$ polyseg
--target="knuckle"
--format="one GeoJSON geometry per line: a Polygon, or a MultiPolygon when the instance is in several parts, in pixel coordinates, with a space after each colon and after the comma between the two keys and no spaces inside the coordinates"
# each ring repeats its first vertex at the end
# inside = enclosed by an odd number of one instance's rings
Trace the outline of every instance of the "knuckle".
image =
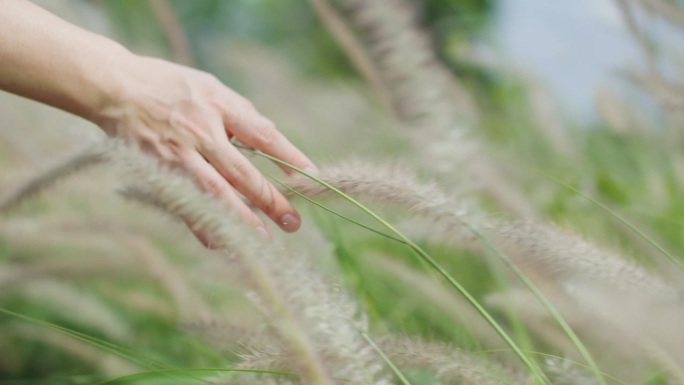
{"type": "Polygon", "coordinates": [[[248,181],[251,177],[252,172],[251,168],[248,164],[241,162],[233,162],[227,167],[227,171],[230,176],[234,179],[236,183],[244,183],[248,181]]]}
{"type": "Polygon", "coordinates": [[[220,181],[216,179],[208,179],[201,182],[202,187],[204,191],[216,197],[221,196],[223,187],[221,181],[220,181]]]}
{"type": "Polygon", "coordinates": [[[204,153],[211,154],[215,154],[217,150],[216,140],[215,140],[208,134],[202,134],[196,135],[197,144],[200,150],[204,153]]]}
{"type": "Polygon", "coordinates": [[[244,120],[244,113],[238,109],[234,108],[229,108],[224,112],[226,124],[231,127],[239,127],[244,120]]]}
{"type": "Polygon", "coordinates": [[[273,189],[269,188],[268,183],[264,179],[262,182],[264,187],[262,189],[263,193],[261,197],[261,210],[265,213],[270,216],[277,214],[278,210],[278,202],[273,190],[273,189]]]}
{"type": "Polygon", "coordinates": [[[277,131],[275,123],[271,120],[267,118],[263,117],[261,119],[261,123],[260,125],[262,130],[270,133],[273,134],[277,133],[277,131]]]}
{"type": "Polygon", "coordinates": [[[266,122],[261,124],[258,128],[254,130],[254,145],[260,147],[268,147],[274,144],[277,139],[277,132],[274,124],[270,120],[266,120],[266,122]]]}

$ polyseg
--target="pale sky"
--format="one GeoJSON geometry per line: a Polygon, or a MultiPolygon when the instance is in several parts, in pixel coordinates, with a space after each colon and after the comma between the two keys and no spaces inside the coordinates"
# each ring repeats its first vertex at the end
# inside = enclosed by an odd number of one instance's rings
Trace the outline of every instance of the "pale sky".
{"type": "Polygon", "coordinates": [[[612,0],[501,0],[499,19],[496,36],[503,55],[510,58],[519,69],[544,81],[548,88],[573,115],[588,117],[593,114],[594,94],[598,86],[609,83],[617,70],[642,63],[643,57],[622,21],[621,15],[612,0]]]}

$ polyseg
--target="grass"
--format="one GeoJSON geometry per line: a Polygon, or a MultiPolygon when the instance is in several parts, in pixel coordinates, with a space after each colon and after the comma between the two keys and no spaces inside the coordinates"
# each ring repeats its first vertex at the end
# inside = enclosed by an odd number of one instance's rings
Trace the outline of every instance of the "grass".
{"type": "MultiPolygon", "coordinates": [[[[437,154],[433,136],[425,134],[416,148],[409,124],[392,122],[350,87],[340,89],[295,77],[278,63],[246,49],[243,61],[251,64],[237,72],[267,84],[246,84],[244,92],[288,131],[302,130],[302,145],[315,158],[332,166],[316,177],[297,169],[316,183],[279,177],[263,164],[264,172],[294,197],[300,197],[305,226],[297,235],[269,243],[254,239],[207,200],[161,172],[150,181],[136,164],[120,166],[114,153],[83,152],[71,168],[45,155],[46,173],[13,196],[9,187],[23,185],[19,179],[2,179],[0,235],[0,385],[20,383],[109,384],[202,383],[366,383],[415,385],[532,383],[658,384],[675,383],[683,377],[684,337],[680,331],[681,233],[682,195],[681,152],[653,131],[616,132],[607,124],[566,133],[571,151],[561,152],[546,134],[528,128],[536,123],[528,105],[515,104],[523,87],[506,89],[504,103],[480,107],[485,118],[479,126],[464,127],[476,147],[505,155],[477,157],[497,166],[497,173],[473,180],[433,172],[424,162],[437,154]],[[175,218],[179,214],[197,215],[205,225],[238,245],[226,250],[204,251],[175,218]],[[117,198],[112,192],[130,183],[161,202],[156,212],[117,198]],[[359,138],[374,138],[375,142],[362,144],[375,159],[344,175],[340,170],[359,138]],[[384,173],[374,168],[399,142],[404,164],[384,173]],[[349,143],[325,139],[327,125],[348,128],[349,143]],[[37,287],[55,288],[48,305],[34,292],[37,287]],[[280,86],[269,83],[265,68],[277,74],[280,86]],[[283,100],[302,100],[296,113],[283,100]],[[409,174],[414,167],[425,177],[413,182],[409,174]],[[376,191],[375,199],[366,202],[363,189],[376,191]],[[348,204],[325,199],[325,189],[348,204]],[[539,215],[531,219],[520,215],[531,207],[539,215]],[[429,205],[435,190],[446,200],[429,205]],[[506,185],[477,184],[497,180],[503,174],[506,185]],[[517,199],[524,199],[525,207],[513,207],[517,199]],[[423,183],[434,179],[441,187],[423,183]]],[[[409,92],[411,69],[372,69],[377,88],[390,73],[400,80],[385,89],[383,97],[401,102],[409,92]]],[[[3,96],[0,111],[18,121],[34,114],[54,114],[3,96]]],[[[36,142],[35,153],[47,152],[55,143],[40,143],[41,134],[55,129],[47,124],[22,140],[36,142]]],[[[0,172],[22,167],[37,174],[22,158],[3,154],[0,172]]],[[[474,160],[469,164],[453,163],[453,173],[488,171],[474,160]]],[[[415,95],[432,98],[429,73],[422,78],[415,95]]],[[[357,54],[374,42],[361,35],[350,43],[357,54]]],[[[401,32],[416,53],[425,48],[405,27],[401,32]]],[[[9,143],[11,127],[1,127],[0,142],[9,143]]],[[[412,118],[425,119],[440,111],[427,108],[412,118]]],[[[363,58],[383,63],[380,50],[363,58]]],[[[344,34],[367,32],[354,23],[344,34]]],[[[279,160],[257,151],[257,156],[291,167],[279,160]]],[[[430,58],[430,68],[442,68],[430,58]]]]}

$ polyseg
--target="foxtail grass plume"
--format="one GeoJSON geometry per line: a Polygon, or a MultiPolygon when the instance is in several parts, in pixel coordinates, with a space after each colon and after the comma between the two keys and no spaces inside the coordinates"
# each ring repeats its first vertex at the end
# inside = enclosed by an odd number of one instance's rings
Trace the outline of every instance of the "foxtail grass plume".
{"type": "Polygon", "coordinates": [[[294,369],[300,376],[303,384],[333,384],[342,378],[361,384],[386,384],[382,365],[372,348],[362,339],[360,332],[367,329],[356,304],[346,292],[330,285],[324,277],[312,267],[304,255],[289,251],[274,241],[266,239],[241,221],[217,199],[200,192],[188,178],[162,169],[152,160],[123,146],[115,147],[107,153],[113,164],[135,183],[141,184],[157,197],[157,207],[163,207],[169,212],[193,224],[193,230],[209,233],[242,270],[251,289],[249,297],[263,312],[280,339],[294,369]],[[321,354],[322,350],[329,351],[330,355],[321,354]]]}
{"type": "Polygon", "coordinates": [[[449,182],[457,179],[467,181],[467,185],[479,188],[504,208],[522,217],[538,217],[538,211],[500,170],[487,155],[483,145],[473,135],[473,129],[478,123],[479,109],[460,82],[439,59],[432,42],[425,31],[418,27],[414,5],[405,0],[315,0],[314,4],[319,14],[339,40],[360,41],[363,47],[359,47],[355,44],[343,44],[354,62],[369,63],[361,68],[361,73],[372,73],[371,81],[383,95],[388,95],[396,115],[403,121],[425,169],[442,176],[449,176],[449,182]],[[339,15],[324,11],[336,9],[339,15]],[[368,58],[362,54],[365,48],[368,58]],[[360,56],[365,60],[353,60],[360,56]]]}
{"type": "Polygon", "coordinates": [[[52,165],[23,184],[18,188],[12,191],[5,196],[0,197],[0,215],[18,206],[20,203],[37,195],[42,191],[50,187],[59,181],[69,176],[87,168],[95,166],[104,162],[107,158],[105,155],[107,148],[100,145],[95,145],[83,151],[78,152],[62,161],[52,165]]]}
{"type": "MultiPolygon", "coordinates": [[[[430,230],[441,239],[481,251],[487,250],[472,232],[478,230],[517,265],[535,276],[540,276],[557,281],[571,292],[573,283],[588,280],[607,282],[616,290],[646,293],[652,296],[672,298],[678,296],[678,291],[660,277],[627,260],[617,253],[604,250],[549,223],[542,224],[529,221],[515,222],[489,219],[483,210],[474,205],[449,198],[433,184],[421,182],[406,168],[379,167],[358,162],[350,162],[320,169],[318,177],[353,197],[359,197],[406,207],[412,215],[430,221],[430,230]]],[[[299,175],[288,179],[287,184],[292,188],[312,198],[332,196],[330,192],[316,182],[299,175]]]]}
{"type": "Polygon", "coordinates": [[[440,379],[448,383],[456,383],[464,385],[486,385],[525,384],[531,381],[490,359],[441,343],[426,342],[415,338],[388,336],[379,340],[378,344],[393,362],[403,367],[428,368],[440,379]]]}

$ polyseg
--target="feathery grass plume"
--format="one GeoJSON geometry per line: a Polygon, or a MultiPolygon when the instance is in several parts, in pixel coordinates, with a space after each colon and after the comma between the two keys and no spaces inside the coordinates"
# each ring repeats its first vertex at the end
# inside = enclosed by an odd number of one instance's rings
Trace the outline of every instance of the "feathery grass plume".
{"type": "Polygon", "coordinates": [[[276,336],[274,336],[273,331],[262,319],[255,317],[241,315],[240,319],[201,321],[195,321],[183,324],[183,329],[201,337],[210,345],[220,352],[227,352],[239,355],[243,354],[248,354],[253,351],[283,351],[276,336]]]}
{"type": "MultiPolygon", "coordinates": [[[[27,281],[44,279],[48,277],[53,277],[65,278],[71,280],[98,277],[126,272],[131,273],[135,271],[130,264],[122,262],[117,263],[113,261],[84,261],[40,260],[33,263],[32,262],[11,264],[0,263],[0,289],[21,284],[27,281]]],[[[11,252],[10,257],[21,254],[22,253],[11,252]]]]}
{"type": "Polygon", "coordinates": [[[540,224],[527,221],[507,223],[501,221],[489,225],[488,233],[500,249],[523,268],[543,273],[547,278],[560,280],[567,292],[572,293],[575,287],[589,281],[602,283],[616,291],[650,296],[656,298],[665,298],[672,299],[678,296],[678,290],[659,276],[648,271],[636,264],[623,258],[620,254],[596,247],[595,245],[550,224],[540,224]]]}
{"type": "Polygon", "coordinates": [[[297,382],[290,377],[279,376],[277,377],[270,376],[266,377],[254,375],[245,374],[233,379],[217,377],[217,378],[209,379],[209,384],[212,385],[297,385],[297,382]]]}
{"type": "MultiPolygon", "coordinates": [[[[268,325],[260,321],[240,319],[239,323],[215,323],[190,325],[191,329],[205,338],[210,345],[222,351],[230,352],[240,357],[240,361],[232,367],[247,370],[257,370],[266,368],[270,370],[285,371],[291,369],[291,357],[287,352],[280,337],[273,333],[273,329],[259,327],[268,325]]],[[[230,384],[259,383],[260,377],[252,375],[242,375],[238,378],[224,378],[216,384],[226,385],[230,384]]],[[[336,352],[324,346],[318,351],[323,360],[335,360],[336,352]]],[[[274,379],[277,383],[284,383],[288,384],[299,383],[290,378],[285,377],[274,379]]],[[[340,382],[350,381],[346,378],[340,378],[340,382]]]]}
{"type": "Polygon", "coordinates": [[[115,166],[133,181],[143,184],[157,196],[159,203],[170,212],[194,224],[193,229],[207,233],[231,255],[233,262],[241,267],[252,290],[248,295],[264,313],[278,335],[303,383],[312,384],[332,384],[342,377],[354,383],[373,384],[387,384],[380,363],[372,350],[360,336],[359,330],[365,330],[367,326],[359,317],[357,306],[345,291],[330,286],[324,277],[311,267],[304,256],[286,250],[274,241],[269,241],[237,219],[234,214],[216,199],[200,192],[190,179],[161,169],[154,161],[123,146],[119,146],[108,154],[115,166]],[[321,357],[319,353],[323,347],[334,354],[331,358],[321,357]]]}
{"type": "Polygon", "coordinates": [[[553,358],[548,358],[543,361],[544,372],[550,377],[553,384],[558,385],[574,385],[578,384],[587,385],[598,385],[596,379],[589,370],[575,364],[567,359],[553,358]]]}
{"type": "Polygon", "coordinates": [[[641,72],[633,70],[626,73],[628,80],[652,94],[666,109],[676,109],[681,107],[684,103],[684,87],[681,83],[674,82],[663,75],[655,71],[641,72]]]}
{"type": "Polygon", "coordinates": [[[182,319],[207,319],[211,313],[209,306],[201,297],[196,294],[186,276],[155,247],[147,240],[124,231],[109,232],[126,250],[132,253],[135,258],[142,261],[145,272],[162,287],[172,300],[179,315],[182,319]]]}
{"type": "MultiPolygon", "coordinates": [[[[583,305],[581,299],[576,299],[558,289],[553,287],[553,282],[549,282],[546,286],[544,292],[547,298],[553,302],[554,306],[576,333],[581,336],[587,347],[600,363],[601,370],[606,377],[610,374],[624,378],[627,374],[624,370],[624,366],[634,369],[634,364],[643,360],[635,360],[633,352],[641,347],[632,340],[627,340],[624,334],[615,330],[615,326],[608,324],[591,309],[583,305]]],[[[574,344],[563,330],[554,323],[552,318],[541,302],[525,289],[515,287],[509,290],[497,292],[487,296],[486,303],[491,306],[504,312],[515,311],[517,317],[517,321],[524,325],[532,338],[535,346],[544,346],[546,352],[550,351],[578,361],[579,365],[589,368],[582,364],[581,357],[577,354],[574,344]]],[[[638,378],[641,376],[630,373],[629,378],[638,378]]]]}
{"type": "Polygon", "coordinates": [[[582,300],[582,306],[588,309],[596,318],[624,336],[623,338],[642,348],[627,353],[642,359],[648,359],[658,365],[666,364],[664,368],[675,376],[681,378],[684,371],[684,333],[681,328],[681,322],[684,318],[683,301],[681,295],[676,299],[660,298],[654,299],[649,296],[633,294],[627,296],[620,293],[610,292],[594,285],[583,285],[575,289],[582,300]]]}
{"type": "MultiPolygon", "coordinates": [[[[345,163],[323,167],[317,175],[322,179],[349,195],[355,197],[363,197],[378,202],[407,207],[409,212],[420,217],[426,217],[433,221],[440,223],[440,227],[449,228],[451,235],[460,239],[473,239],[472,234],[464,225],[465,222],[479,223],[484,222],[479,213],[473,209],[474,205],[467,202],[453,204],[451,200],[433,183],[422,182],[412,174],[411,170],[406,166],[380,166],[360,161],[350,161],[345,163]]],[[[302,175],[295,175],[285,180],[288,186],[308,197],[318,197],[337,198],[336,194],[325,187],[302,175]]]]}
{"type": "Polygon", "coordinates": [[[640,72],[636,71],[632,71],[626,75],[628,80],[651,95],[659,105],[662,112],[666,118],[668,129],[672,131],[671,134],[676,134],[680,133],[682,124],[684,123],[684,118],[681,113],[684,102],[684,84],[672,80],[655,71],[640,72]]]}
{"type": "MultiPolygon", "coordinates": [[[[318,177],[354,197],[364,197],[379,201],[407,207],[411,214],[431,221],[430,230],[440,238],[454,242],[462,247],[470,247],[480,251],[484,249],[473,235],[469,225],[479,229],[505,254],[517,265],[534,274],[559,280],[570,290],[573,281],[589,279],[608,282],[615,288],[629,292],[638,291],[654,296],[671,298],[678,295],[670,283],[627,260],[616,253],[603,250],[550,224],[539,224],[532,222],[510,222],[489,219],[475,206],[453,201],[433,185],[420,182],[405,168],[377,167],[370,164],[353,162],[319,169],[318,177]]],[[[290,187],[310,197],[332,196],[328,190],[307,178],[295,175],[286,181],[290,187]]]]}
{"type": "MultiPolygon", "coordinates": [[[[559,326],[554,323],[548,312],[536,297],[526,289],[513,286],[513,287],[487,295],[484,302],[493,308],[509,314],[514,313],[517,321],[525,325],[528,332],[536,341],[541,341],[546,346],[552,347],[554,351],[571,354],[577,359],[576,350],[572,342],[559,326]]],[[[577,320],[586,319],[591,320],[591,317],[580,318],[580,314],[584,314],[582,310],[578,308],[576,302],[563,293],[556,290],[543,290],[545,295],[568,323],[578,332],[583,332],[581,327],[585,324],[577,320]]],[[[551,285],[545,285],[545,289],[551,285]]],[[[609,341],[605,339],[600,341],[609,341]]]]}
{"type": "MultiPolygon", "coordinates": [[[[656,18],[649,18],[643,16],[659,16],[681,31],[684,31],[684,8],[681,4],[660,0],[641,0],[637,1],[623,0],[615,0],[623,20],[642,52],[647,62],[646,68],[639,71],[628,71],[627,76],[629,80],[649,93],[659,105],[666,123],[668,136],[675,142],[680,141],[682,136],[681,127],[684,122],[684,117],[681,112],[684,101],[684,86],[673,77],[680,75],[661,70],[669,65],[678,66],[682,52],[680,47],[657,36],[662,26],[657,24],[656,18]]],[[[663,125],[659,120],[658,125],[663,125]]]]}
{"type": "MultiPolygon", "coordinates": [[[[538,217],[538,211],[498,169],[485,154],[483,147],[472,135],[472,127],[477,124],[477,107],[461,84],[439,60],[428,36],[418,27],[413,7],[406,0],[328,0],[338,10],[342,20],[346,20],[361,41],[377,69],[372,73],[377,73],[383,86],[378,88],[388,91],[396,114],[406,125],[421,161],[429,171],[468,181],[468,185],[478,186],[501,206],[514,213],[526,217],[538,217]],[[455,176],[453,172],[457,167],[460,172],[455,176]]],[[[341,40],[337,19],[333,20],[320,9],[330,8],[324,0],[315,0],[315,5],[321,16],[330,26],[331,32],[341,40]],[[319,2],[328,7],[320,7],[319,2]]]]}
{"type": "MultiPolygon", "coordinates": [[[[54,259],[56,252],[51,250],[68,245],[68,261],[39,258],[33,267],[29,266],[21,269],[24,279],[51,273],[63,273],[59,277],[84,278],[96,273],[112,276],[117,272],[133,273],[131,266],[136,266],[135,273],[141,273],[158,284],[174,303],[177,313],[184,319],[206,318],[210,314],[209,307],[202,299],[195,294],[186,277],[148,240],[134,233],[117,223],[102,223],[96,226],[79,221],[61,220],[45,221],[41,223],[32,220],[13,220],[0,224],[0,236],[7,236],[13,254],[42,254],[54,259]],[[84,262],[82,255],[71,254],[81,254],[89,256],[84,262]],[[122,265],[124,259],[128,267],[122,265]]],[[[17,275],[0,280],[0,287],[23,282],[17,275]]]]}
{"type": "Polygon", "coordinates": [[[650,11],[668,21],[680,29],[684,31],[684,10],[681,6],[674,2],[670,2],[665,0],[640,0],[640,2],[646,10],[650,11]]]}
{"type": "Polygon", "coordinates": [[[399,117],[419,124],[420,127],[427,130],[433,123],[453,123],[457,122],[474,123],[477,119],[477,108],[467,92],[438,59],[431,41],[427,34],[418,27],[413,6],[402,0],[384,0],[369,2],[361,0],[331,0],[331,4],[337,8],[363,43],[392,97],[391,103],[399,117]],[[454,102],[458,107],[454,108],[454,102]]]}
{"type": "Polygon", "coordinates": [[[362,44],[354,33],[338,12],[329,4],[327,0],[310,0],[310,2],[333,35],[339,45],[343,47],[350,60],[356,68],[366,79],[380,96],[385,103],[391,103],[391,96],[383,81],[378,68],[374,64],[362,44]]]}
{"type": "MultiPolygon", "coordinates": [[[[431,303],[456,323],[462,324],[477,340],[479,344],[489,349],[508,349],[506,343],[483,320],[481,315],[469,304],[462,298],[454,293],[449,287],[427,275],[395,259],[380,255],[375,255],[366,262],[376,268],[389,273],[392,278],[402,282],[414,292],[418,293],[423,301],[431,303]]],[[[514,356],[510,356],[506,364],[519,365],[519,360],[514,356]]]]}
{"type": "Polygon", "coordinates": [[[438,378],[449,383],[456,383],[464,385],[496,385],[533,383],[531,379],[523,378],[521,374],[516,373],[492,360],[445,344],[428,342],[413,338],[389,336],[377,340],[378,344],[395,363],[404,367],[427,368],[435,372],[438,378]]]}
{"type": "Polygon", "coordinates": [[[148,0],[150,7],[162,30],[172,50],[174,60],[178,63],[188,66],[196,66],[196,60],[184,29],[179,20],[172,4],[167,0],[148,0]]]}
{"type": "Polygon", "coordinates": [[[636,134],[636,135],[653,136],[656,131],[649,122],[643,111],[640,111],[633,102],[631,102],[615,90],[607,87],[603,87],[598,89],[595,96],[595,105],[600,117],[606,128],[617,135],[636,134]]]}
{"type": "MultiPolygon", "coordinates": [[[[557,308],[578,333],[582,335],[601,360],[604,371],[625,381],[642,381],[654,367],[659,367],[673,378],[681,378],[684,366],[682,347],[684,336],[679,325],[684,316],[681,306],[681,300],[673,301],[632,293],[617,293],[594,283],[585,283],[575,287],[572,295],[557,291],[550,297],[557,308]]],[[[516,289],[505,293],[496,293],[488,297],[487,303],[501,309],[511,307],[517,309],[522,321],[534,336],[541,339],[546,344],[572,357],[574,349],[567,337],[551,323],[545,308],[529,293],[521,289],[516,289]]]]}
{"type": "Polygon", "coordinates": [[[47,169],[35,176],[13,191],[12,191],[0,199],[0,214],[4,213],[16,207],[22,202],[37,195],[42,191],[53,185],[60,180],[87,168],[103,163],[106,159],[105,153],[107,149],[100,145],[94,145],[60,162],[56,163],[47,169]]]}
{"type": "Polygon", "coordinates": [[[621,15],[624,22],[627,28],[638,44],[641,49],[646,55],[647,62],[649,69],[655,69],[656,63],[656,48],[653,41],[649,37],[647,32],[639,22],[639,3],[631,0],[615,0],[613,1],[621,15]]]}

